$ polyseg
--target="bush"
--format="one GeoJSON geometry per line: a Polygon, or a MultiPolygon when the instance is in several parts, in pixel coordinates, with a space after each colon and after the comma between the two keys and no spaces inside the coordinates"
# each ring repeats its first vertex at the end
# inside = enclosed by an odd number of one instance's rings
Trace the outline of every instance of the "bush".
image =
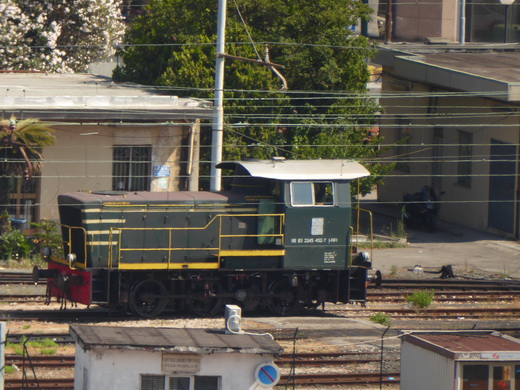
{"type": "Polygon", "coordinates": [[[8,230],[3,233],[0,237],[0,259],[3,260],[20,259],[26,256],[31,253],[33,247],[32,244],[23,233],[18,230],[8,227],[8,230]]]}
{"type": "Polygon", "coordinates": [[[40,252],[43,247],[48,247],[52,249],[52,253],[58,256],[62,256],[63,254],[62,238],[61,234],[58,230],[58,225],[56,222],[47,220],[42,220],[38,223],[31,223],[31,227],[32,226],[36,228],[36,233],[34,234],[32,242],[35,247],[34,250],[40,252]]]}
{"type": "Polygon", "coordinates": [[[28,349],[29,348],[39,349],[39,353],[43,355],[53,355],[57,353],[58,344],[51,339],[47,338],[42,340],[34,341],[27,341],[26,337],[22,335],[22,339],[20,343],[7,343],[7,348],[13,351],[14,354],[19,355],[23,355],[24,347],[23,349],[24,342],[28,349]]]}
{"type": "Polygon", "coordinates": [[[370,319],[371,321],[382,325],[389,326],[391,325],[391,319],[389,315],[385,313],[384,313],[379,312],[374,315],[370,317],[370,319]]]}
{"type": "Polygon", "coordinates": [[[432,303],[434,298],[435,292],[432,290],[418,290],[420,291],[415,291],[412,295],[408,295],[406,298],[407,302],[412,304],[416,308],[420,309],[429,307],[432,303]]]}

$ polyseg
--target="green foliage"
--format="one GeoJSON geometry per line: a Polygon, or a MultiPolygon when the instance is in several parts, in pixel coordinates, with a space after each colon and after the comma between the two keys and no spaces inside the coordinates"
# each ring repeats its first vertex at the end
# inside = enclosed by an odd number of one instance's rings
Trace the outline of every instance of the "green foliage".
{"type": "Polygon", "coordinates": [[[27,338],[23,335],[20,343],[7,343],[6,347],[13,350],[14,354],[23,355],[23,348],[24,344],[29,348],[39,349],[39,353],[45,355],[53,355],[57,353],[58,344],[51,339],[46,338],[46,339],[35,341],[27,341],[27,338]]]}
{"type": "MultiPolygon", "coordinates": [[[[44,123],[36,119],[30,118],[23,120],[17,122],[13,115],[10,119],[4,119],[0,120],[0,142],[3,146],[0,150],[0,214],[4,214],[9,203],[9,197],[15,177],[24,176],[26,180],[30,179],[31,174],[35,174],[40,172],[43,164],[43,156],[41,152],[41,147],[53,145],[55,141],[54,130],[44,123]]],[[[5,232],[6,228],[5,224],[0,219],[0,233],[5,232]]]]}
{"type": "Polygon", "coordinates": [[[370,319],[373,322],[383,325],[387,326],[391,326],[392,321],[389,315],[385,313],[384,313],[379,312],[374,315],[371,316],[370,319]]]}
{"type": "Polygon", "coordinates": [[[6,365],[4,368],[4,372],[7,374],[15,373],[17,370],[14,366],[10,365],[6,365]]]}
{"type": "Polygon", "coordinates": [[[26,256],[30,253],[32,249],[32,245],[30,241],[26,238],[24,234],[18,230],[13,229],[9,226],[5,232],[0,235],[0,260],[20,259],[26,256]]]}
{"type": "Polygon", "coordinates": [[[36,341],[31,341],[27,342],[27,346],[37,348],[57,348],[58,344],[54,341],[51,339],[47,338],[42,340],[36,341]]]}
{"type": "MultiPolygon", "coordinates": [[[[369,130],[377,124],[378,104],[366,94],[366,85],[369,80],[367,61],[376,52],[368,39],[355,34],[346,27],[370,17],[371,9],[361,1],[347,0],[318,0],[311,2],[300,0],[242,0],[238,5],[228,6],[226,33],[226,54],[252,59],[265,59],[265,47],[269,47],[269,61],[285,66],[278,69],[287,81],[289,92],[281,90],[282,81],[271,68],[246,61],[226,59],[225,74],[225,137],[224,160],[252,158],[262,159],[278,156],[296,159],[328,158],[361,160],[373,176],[362,180],[360,191],[365,195],[393,168],[392,164],[379,164],[378,159],[381,139],[377,136],[371,137],[369,130]]],[[[213,99],[217,10],[218,2],[207,0],[188,2],[177,0],[151,0],[144,14],[136,19],[127,31],[124,48],[120,53],[125,64],[114,72],[114,79],[170,87],[172,92],[207,99],[213,99]]],[[[206,145],[209,134],[203,134],[206,145]]]]}
{"type": "Polygon", "coordinates": [[[410,295],[406,296],[406,301],[412,304],[415,308],[420,309],[426,308],[430,306],[433,302],[434,297],[435,293],[433,290],[419,290],[410,295]]]}
{"type": "Polygon", "coordinates": [[[52,253],[59,256],[63,255],[62,237],[60,232],[58,230],[58,224],[54,221],[42,220],[38,223],[31,223],[31,225],[37,229],[34,235],[32,240],[33,244],[38,250],[39,253],[43,247],[48,247],[52,249],[52,253]]]}
{"type": "Polygon", "coordinates": [[[6,347],[12,350],[14,354],[19,355],[23,355],[23,345],[21,344],[7,343],[6,347]]]}

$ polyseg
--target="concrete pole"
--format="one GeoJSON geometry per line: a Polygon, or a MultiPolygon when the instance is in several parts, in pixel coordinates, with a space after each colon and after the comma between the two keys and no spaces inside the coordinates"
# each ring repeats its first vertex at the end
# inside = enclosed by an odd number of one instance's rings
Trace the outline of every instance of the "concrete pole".
{"type": "Polygon", "coordinates": [[[5,374],[5,358],[6,338],[6,323],[4,322],[0,322],[0,390],[4,390],[5,374]]]}
{"type": "Polygon", "coordinates": [[[465,44],[465,40],[466,20],[465,12],[466,6],[466,0],[460,0],[460,9],[459,30],[459,41],[460,45],[464,45],[465,44]]]}
{"type": "Polygon", "coordinates": [[[220,55],[225,53],[225,38],[226,16],[227,0],[219,0],[218,5],[217,28],[217,40],[216,47],[217,51],[215,77],[215,93],[212,132],[211,166],[210,175],[210,189],[213,191],[220,191],[221,187],[221,170],[216,168],[216,165],[222,161],[223,133],[223,105],[224,83],[224,57],[220,55]]]}

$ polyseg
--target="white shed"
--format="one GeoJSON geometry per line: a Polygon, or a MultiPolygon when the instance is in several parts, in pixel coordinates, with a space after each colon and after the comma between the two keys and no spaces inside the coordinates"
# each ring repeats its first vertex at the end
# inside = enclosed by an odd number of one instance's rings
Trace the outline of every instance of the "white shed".
{"type": "Polygon", "coordinates": [[[78,390],[214,390],[259,389],[271,387],[279,377],[279,372],[273,362],[276,355],[282,352],[283,348],[268,335],[228,334],[218,330],[175,328],[149,328],[93,326],[73,325],[70,332],[76,342],[75,381],[74,388],[78,390]],[[263,387],[259,380],[266,379],[274,382],[263,387]]]}
{"type": "Polygon", "coordinates": [[[445,332],[418,331],[403,335],[401,349],[401,390],[491,390],[498,389],[507,390],[520,389],[520,340],[492,331],[457,331],[445,332]]]}

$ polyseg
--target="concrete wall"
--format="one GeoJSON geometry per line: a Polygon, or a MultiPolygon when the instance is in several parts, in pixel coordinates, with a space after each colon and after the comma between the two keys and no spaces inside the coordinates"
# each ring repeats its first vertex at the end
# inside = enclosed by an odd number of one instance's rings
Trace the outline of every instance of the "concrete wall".
{"type": "Polygon", "coordinates": [[[76,349],[75,376],[74,388],[80,390],[121,389],[131,390],[140,388],[140,374],[157,375],[188,376],[196,375],[205,376],[221,376],[221,390],[246,390],[255,384],[255,369],[262,363],[273,361],[273,355],[265,356],[253,354],[227,353],[201,355],[200,371],[196,373],[184,374],[180,373],[174,375],[161,372],[161,363],[162,353],[145,351],[112,349],[108,350],[84,350],[78,346],[76,349]]]}
{"type": "Polygon", "coordinates": [[[45,164],[42,171],[40,199],[40,217],[55,220],[59,219],[57,208],[57,197],[60,193],[80,191],[107,190],[112,189],[113,145],[152,145],[152,176],[154,165],[168,165],[170,169],[170,177],[158,177],[152,179],[151,191],[178,191],[182,180],[180,176],[181,168],[179,164],[183,147],[183,139],[188,137],[189,127],[171,126],[135,126],[129,127],[86,125],[55,125],[56,145],[44,149],[45,164]]]}
{"type": "Polygon", "coordinates": [[[453,42],[458,40],[458,21],[459,15],[458,2],[450,0],[419,0],[415,2],[406,2],[402,3],[396,2],[395,8],[394,37],[394,41],[422,41],[428,37],[441,37],[453,42]]]}
{"type": "MultiPolygon", "coordinates": [[[[440,219],[481,230],[488,230],[489,182],[489,168],[490,144],[493,139],[512,144],[519,144],[519,119],[506,111],[496,111],[495,106],[508,106],[488,99],[457,96],[432,98],[420,97],[422,93],[431,93],[430,89],[424,85],[395,80],[388,77],[383,80],[383,91],[402,92],[403,97],[383,101],[386,114],[381,126],[381,132],[385,144],[393,144],[398,140],[398,127],[406,127],[411,135],[408,152],[410,172],[395,170],[378,189],[379,201],[400,203],[404,193],[414,193],[425,185],[433,186],[437,192],[444,191],[440,213],[440,219]],[[458,180],[459,146],[459,131],[469,132],[473,137],[473,155],[471,186],[461,185],[458,180]],[[434,141],[435,131],[442,133],[442,137],[434,141]],[[433,166],[435,153],[438,163],[436,172],[433,166]],[[437,182],[433,177],[434,173],[439,175],[437,182]],[[397,119],[402,118],[401,124],[397,119]]],[[[399,155],[403,148],[395,148],[386,153],[386,156],[395,156],[395,160],[404,161],[405,156],[399,155]]]]}
{"type": "Polygon", "coordinates": [[[400,390],[454,390],[456,381],[455,374],[455,362],[443,356],[407,342],[403,342],[401,346],[400,381],[400,390]]]}

